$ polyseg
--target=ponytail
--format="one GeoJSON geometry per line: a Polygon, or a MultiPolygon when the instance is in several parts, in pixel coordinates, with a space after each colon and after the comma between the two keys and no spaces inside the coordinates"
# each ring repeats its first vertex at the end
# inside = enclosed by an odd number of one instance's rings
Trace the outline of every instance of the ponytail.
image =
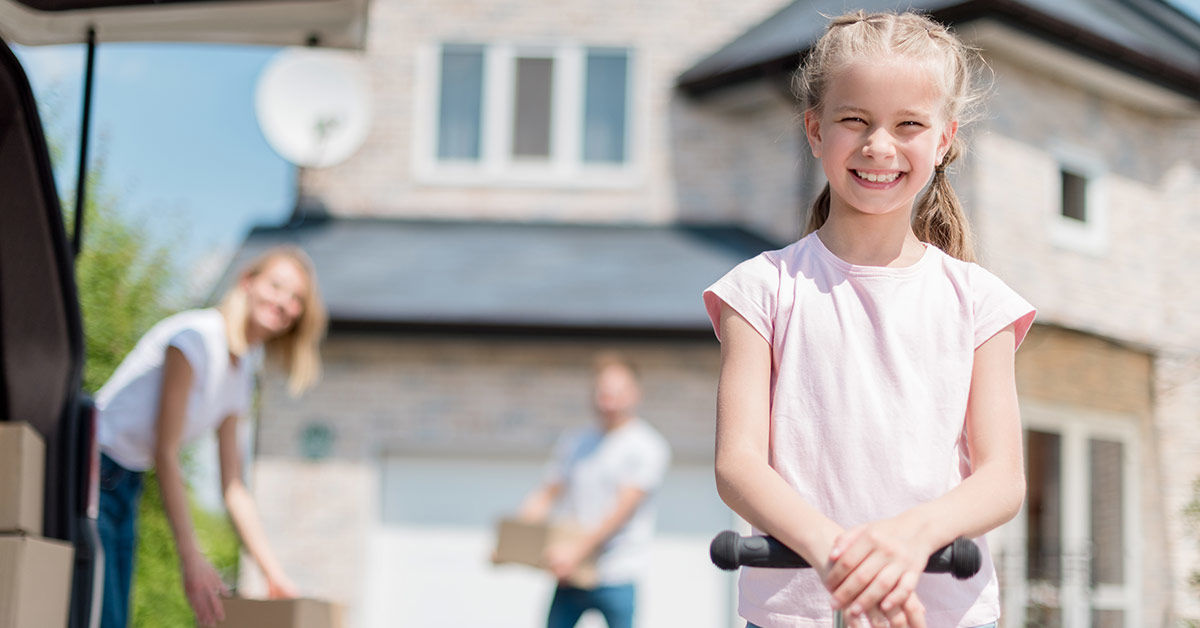
{"type": "Polygon", "coordinates": [[[961,150],[960,141],[956,136],[942,161],[935,169],[932,181],[917,203],[913,226],[916,236],[922,241],[935,245],[953,257],[969,262],[974,260],[972,236],[967,218],[960,201],[951,184],[945,170],[947,166],[960,156],[961,150]]]}
{"type": "Polygon", "coordinates": [[[814,232],[822,226],[828,218],[830,210],[831,192],[830,184],[826,183],[823,188],[820,194],[813,203],[810,209],[804,235],[814,232]]]}

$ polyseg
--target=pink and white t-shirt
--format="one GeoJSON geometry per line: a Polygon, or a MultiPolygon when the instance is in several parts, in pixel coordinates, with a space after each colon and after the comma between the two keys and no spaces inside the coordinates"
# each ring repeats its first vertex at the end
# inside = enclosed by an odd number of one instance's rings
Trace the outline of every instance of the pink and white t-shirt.
{"type": "MultiPolygon", "coordinates": [[[[1018,346],[1032,324],[1036,310],[995,276],[976,264],[956,260],[931,244],[916,264],[898,268],[853,265],[837,257],[812,233],[786,248],[763,253],[740,264],[706,290],[702,297],[719,339],[721,302],[728,304],[768,341],[772,348],[770,465],[809,503],[845,528],[892,516],[945,494],[971,472],[963,430],[975,348],[1006,327],[1014,324],[1018,346]]],[[[830,597],[813,570],[743,568],[740,580],[739,613],[764,628],[830,625],[830,597]]],[[[985,557],[981,571],[969,581],[956,581],[948,575],[923,575],[916,591],[926,608],[929,627],[976,626],[997,620],[1000,611],[995,571],[983,539],[977,539],[985,557]]]]}

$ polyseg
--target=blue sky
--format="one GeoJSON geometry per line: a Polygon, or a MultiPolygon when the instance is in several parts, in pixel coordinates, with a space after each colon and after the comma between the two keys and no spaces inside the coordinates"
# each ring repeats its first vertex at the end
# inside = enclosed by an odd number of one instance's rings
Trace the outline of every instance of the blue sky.
{"type": "MultiPolygon", "coordinates": [[[[295,169],[272,151],[263,136],[254,113],[254,89],[261,70],[280,49],[218,45],[144,44],[100,44],[97,48],[93,103],[91,157],[105,159],[105,190],[119,200],[119,210],[133,220],[143,223],[156,243],[170,245],[176,252],[176,261],[202,282],[255,224],[277,224],[288,216],[295,198],[295,169]]],[[[60,189],[73,187],[78,156],[84,50],[83,45],[44,47],[15,47],[35,89],[49,133],[63,145],[65,155],[57,166],[60,189]]],[[[74,197],[63,197],[64,208],[73,208],[74,197]]]]}

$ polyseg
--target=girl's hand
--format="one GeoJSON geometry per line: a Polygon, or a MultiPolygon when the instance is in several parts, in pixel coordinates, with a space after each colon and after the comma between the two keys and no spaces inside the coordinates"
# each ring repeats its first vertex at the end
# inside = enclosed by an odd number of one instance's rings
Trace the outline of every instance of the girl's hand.
{"type": "Polygon", "coordinates": [[[298,597],[299,593],[297,587],[286,575],[281,573],[266,577],[268,590],[268,599],[289,599],[298,597]]]}
{"type": "Polygon", "coordinates": [[[830,565],[822,577],[834,600],[834,608],[841,608],[851,617],[866,617],[874,625],[909,626],[924,627],[924,609],[914,592],[932,550],[921,539],[916,525],[901,518],[893,518],[850,529],[837,539],[830,554],[830,565]]]}
{"type": "Polygon", "coordinates": [[[229,595],[229,591],[217,572],[202,554],[196,553],[186,557],[182,557],[181,564],[183,584],[189,603],[195,614],[198,623],[202,626],[214,626],[217,622],[225,619],[220,598],[229,595]]]}

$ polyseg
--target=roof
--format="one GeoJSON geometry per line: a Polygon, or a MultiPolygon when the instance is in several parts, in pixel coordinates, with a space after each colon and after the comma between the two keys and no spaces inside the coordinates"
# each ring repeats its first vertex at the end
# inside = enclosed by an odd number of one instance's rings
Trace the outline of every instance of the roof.
{"type": "Polygon", "coordinates": [[[292,227],[255,228],[247,237],[218,286],[228,286],[232,271],[274,244],[298,244],[313,258],[322,292],[335,326],[438,327],[475,327],[534,330],[592,330],[712,333],[701,299],[701,291],[741,261],[778,245],[737,227],[690,225],[655,226],[402,220],[375,218],[326,218],[292,227]]]}
{"type": "MultiPolygon", "coordinates": [[[[866,11],[900,10],[909,9],[925,12],[945,24],[956,25],[984,18],[994,19],[1020,30],[1200,100],[1200,24],[1177,9],[1158,0],[948,0],[900,3],[895,0],[863,0],[857,4],[866,11]]],[[[686,92],[697,95],[725,86],[794,71],[803,53],[823,32],[828,17],[844,12],[844,0],[796,0],[680,75],[678,85],[686,92]]]]}

